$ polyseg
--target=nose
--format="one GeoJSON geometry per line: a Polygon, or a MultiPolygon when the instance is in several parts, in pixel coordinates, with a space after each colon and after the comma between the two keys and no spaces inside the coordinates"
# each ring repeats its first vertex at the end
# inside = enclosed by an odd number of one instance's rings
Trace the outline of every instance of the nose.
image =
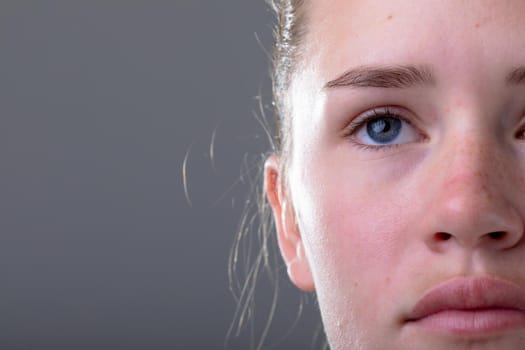
{"type": "Polygon", "coordinates": [[[523,180],[516,168],[516,162],[512,162],[512,152],[508,151],[496,141],[476,134],[457,138],[446,147],[435,158],[427,181],[431,195],[424,216],[426,220],[427,243],[431,249],[442,251],[458,245],[466,249],[488,249],[507,250],[517,246],[522,241],[524,228],[520,207],[519,193],[524,194],[523,180]],[[520,192],[519,183],[523,186],[520,192]]]}

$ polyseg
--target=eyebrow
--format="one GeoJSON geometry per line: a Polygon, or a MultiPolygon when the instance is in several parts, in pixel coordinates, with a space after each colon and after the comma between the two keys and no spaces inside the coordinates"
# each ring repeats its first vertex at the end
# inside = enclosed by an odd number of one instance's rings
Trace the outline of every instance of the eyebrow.
{"type": "MultiPolygon", "coordinates": [[[[422,65],[418,66],[412,65],[396,65],[394,66],[362,66],[347,71],[335,79],[325,84],[326,89],[341,87],[353,87],[364,88],[368,87],[379,88],[408,88],[417,85],[432,85],[436,83],[430,67],[422,65]]],[[[524,66],[522,78],[525,82],[525,68],[524,66]]]]}
{"type": "MultiPolygon", "coordinates": [[[[417,85],[432,85],[436,83],[432,73],[432,69],[428,66],[400,65],[395,66],[364,66],[355,68],[347,71],[335,79],[325,84],[325,88],[348,87],[352,87],[363,88],[367,87],[382,88],[408,88],[417,85]]],[[[521,66],[513,69],[508,73],[505,79],[506,83],[510,85],[520,85],[525,84],[525,66],[521,66]]]]}

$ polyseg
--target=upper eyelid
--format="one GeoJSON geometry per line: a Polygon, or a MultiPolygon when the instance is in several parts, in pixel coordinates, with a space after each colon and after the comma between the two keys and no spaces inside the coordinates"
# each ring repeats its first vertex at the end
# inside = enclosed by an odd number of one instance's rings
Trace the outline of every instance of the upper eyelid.
{"type": "Polygon", "coordinates": [[[411,118],[404,115],[407,114],[412,114],[412,113],[403,108],[395,106],[389,106],[388,105],[384,106],[371,108],[359,114],[350,121],[343,131],[343,136],[349,136],[353,134],[361,127],[367,122],[372,119],[377,118],[384,117],[384,114],[390,114],[394,117],[396,117],[410,125],[417,128],[413,123],[411,118]]]}

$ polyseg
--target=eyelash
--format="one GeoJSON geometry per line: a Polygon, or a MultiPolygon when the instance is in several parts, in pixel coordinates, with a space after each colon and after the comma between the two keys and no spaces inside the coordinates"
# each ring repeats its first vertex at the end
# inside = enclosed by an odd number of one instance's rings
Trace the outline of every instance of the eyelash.
{"type": "Polygon", "coordinates": [[[378,145],[364,144],[356,141],[353,137],[357,131],[366,126],[368,122],[381,117],[389,117],[396,118],[412,126],[413,124],[406,118],[399,113],[392,112],[393,106],[387,106],[383,107],[378,107],[367,111],[357,117],[349,124],[342,137],[348,138],[354,145],[360,149],[368,151],[385,151],[394,149],[406,145],[402,143],[378,145]]]}

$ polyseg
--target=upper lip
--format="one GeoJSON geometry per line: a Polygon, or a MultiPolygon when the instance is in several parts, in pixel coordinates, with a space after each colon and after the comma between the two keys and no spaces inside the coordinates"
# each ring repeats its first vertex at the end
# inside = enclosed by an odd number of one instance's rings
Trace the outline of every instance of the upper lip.
{"type": "Polygon", "coordinates": [[[466,310],[509,309],[525,311],[525,289],[509,281],[490,277],[456,277],[439,284],[427,291],[417,303],[407,317],[407,321],[416,321],[434,314],[448,310],[466,310]]]}

